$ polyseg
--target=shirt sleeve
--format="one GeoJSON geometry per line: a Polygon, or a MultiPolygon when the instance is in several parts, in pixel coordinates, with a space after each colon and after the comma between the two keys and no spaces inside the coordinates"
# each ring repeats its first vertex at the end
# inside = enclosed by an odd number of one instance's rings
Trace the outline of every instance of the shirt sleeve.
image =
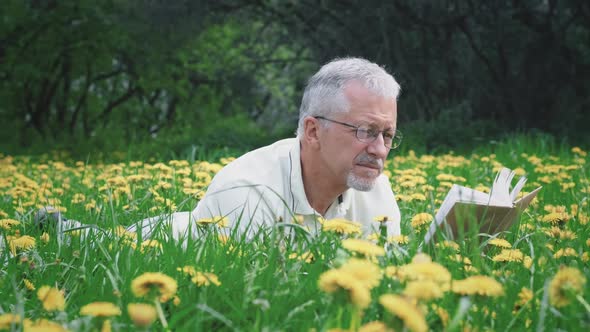
{"type": "Polygon", "coordinates": [[[209,188],[204,198],[199,202],[197,206],[192,212],[192,216],[195,221],[203,218],[222,217],[227,217],[228,223],[226,231],[236,231],[240,233],[246,233],[249,235],[253,235],[263,227],[272,225],[277,219],[279,215],[276,210],[277,194],[264,185],[240,184],[229,186],[225,186],[219,189],[213,188],[209,188]]]}

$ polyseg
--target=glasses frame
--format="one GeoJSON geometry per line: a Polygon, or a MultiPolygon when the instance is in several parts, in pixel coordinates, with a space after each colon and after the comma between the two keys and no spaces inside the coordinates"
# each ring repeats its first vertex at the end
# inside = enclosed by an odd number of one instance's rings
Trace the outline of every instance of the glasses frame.
{"type": "Polygon", "coordinates": [[[314,118],[331,122],[345,126],[356,130],[356,138],[360,141],[364,143],[371,143],[375,141],[380,133],[384,140],[384,145],[391,149],[395,149],[400,146],[403,136],[402,132],[396,129],[390,145],[386,144],[385,139],[384,133],[388,131],[388,130],[379,131],[376,136],[369,136],[366,138],[360,139],[360,131],[368,131],[367,129],[360,126],[356,126],[351,124],[335,120],[327,118],[323,116],[314,116],[314,118]]]}

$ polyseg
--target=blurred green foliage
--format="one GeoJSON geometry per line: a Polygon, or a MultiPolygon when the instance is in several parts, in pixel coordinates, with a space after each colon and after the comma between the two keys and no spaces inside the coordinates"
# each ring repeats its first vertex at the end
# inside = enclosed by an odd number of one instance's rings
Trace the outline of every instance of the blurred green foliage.
{"type": "Polygon", "coordinates": [[[399,127],[405,135],[403,148],[421,151],[467,150],[514,133],[547,132],[573,144],[588,145],[590,58],[590,3],[580,0],[563,2],[535,0],[481,3],[465,1],[428,2],[403,0],[390,2],[322,1],[303,0],[295,2],[222,0],[152,1],[60,1],[4,0],[0,6],[0,118],[5,124],[0,132],[0,151],[13,154],[34,154],[57,149],[70,151],[79,156],[107,154],[111,151],[140,151],[145,156],[173,157],[180,154],[224,150],[242,152],[294,134],[300,98],[307,78],[324,62],[339,56],[362,56],[383,65],[400,81],[403,90],[399,100],[399,127]]]}

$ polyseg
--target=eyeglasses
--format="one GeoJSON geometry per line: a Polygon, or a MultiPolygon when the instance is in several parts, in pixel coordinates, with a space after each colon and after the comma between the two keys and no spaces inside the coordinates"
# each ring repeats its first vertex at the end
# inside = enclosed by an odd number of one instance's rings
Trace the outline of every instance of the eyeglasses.
{"type": "Polygon", "coordinates": [[[372,128],[357,126],[342,122],[326,118],[322,116],[315,116],[316,119],[324,120],[342,125],[348,127],[352,128],[356,130],[356,136],[358,140],[364,143],[372,143],[378,138],[379,134],[382,134],[384,145],[389,148],[394,149],[398,147],[401,143],[403,137],[402,133],[398,130],[388,129],[381,131],[372,128]]]}

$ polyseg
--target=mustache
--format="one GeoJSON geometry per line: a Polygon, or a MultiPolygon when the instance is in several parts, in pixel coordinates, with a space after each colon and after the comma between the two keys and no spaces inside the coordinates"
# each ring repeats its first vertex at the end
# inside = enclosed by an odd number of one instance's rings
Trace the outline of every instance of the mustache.
{"type": "Polygon", "coordinates": [[[379,158],[375,158],[367,154],[363,154],[358,156],[355,160],[356,163],[361,164],[369,165],[377,167],[382,170],[384,166],[383,164],[384,164],[383,160],[379,158]]]}

